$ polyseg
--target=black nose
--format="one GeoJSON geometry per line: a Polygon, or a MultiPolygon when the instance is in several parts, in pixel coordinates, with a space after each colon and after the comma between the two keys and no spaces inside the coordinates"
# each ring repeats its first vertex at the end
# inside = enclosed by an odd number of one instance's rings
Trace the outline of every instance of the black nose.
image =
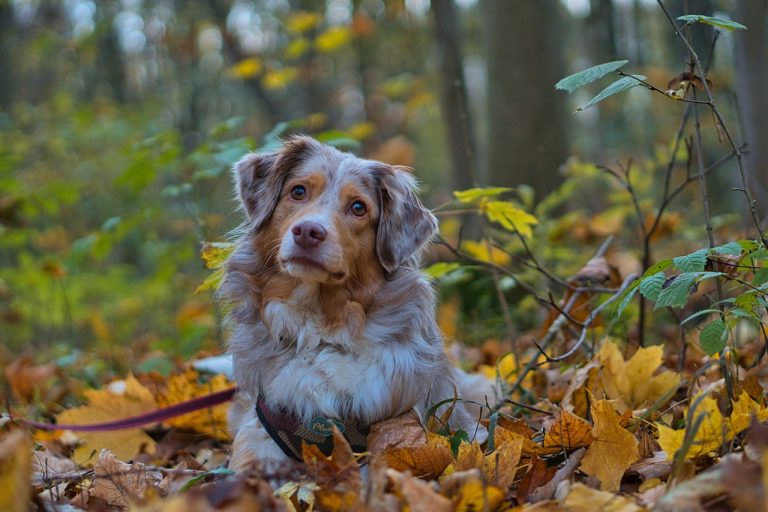
{"type": "Polygon", "coordinates": [[[295,243],[304,249],[308,249],[316,246],[321,242],[326,239],[327,233],[326,229],[316,222],[304,221],[294,225],[291,229],[295,243]]]}

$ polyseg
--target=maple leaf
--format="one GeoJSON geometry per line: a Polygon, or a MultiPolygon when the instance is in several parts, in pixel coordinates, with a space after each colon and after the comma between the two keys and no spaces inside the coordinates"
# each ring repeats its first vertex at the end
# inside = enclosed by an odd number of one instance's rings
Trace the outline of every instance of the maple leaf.
{"type": "Polygon", "coordinates": [[[572,486],[563,504],[569,512],[591,512],[595,511],[608,512],[640,512],[644,509],[632,502],[629,498],[611,493],[591,488],[581,483],[577,483],[572,486]]]}
{"type": "Polygon", "coordinates": [[[620,417],[616,412],[612,404],[606,400],[600,400],[591,405],[591,414],[594,424],[592,431],[594,441],[587,450],[581,465],[581,470],[600,479],[602,490],[618,492],[622,477],[627,468],[639,459],[639,452],[638,443],[635,437],[621,426],[620,417]]]}
{"type": "Polygon", "coordinates": [[[368,438],[368,449],[371,453],[376,454],[390,449],[427,444],[427,437],[424,428],[416,412],[411,410],[394,418],[392,418],[375,423],[371,426],[368,438]]]}
{"type": "MultiPolygon", "coordinates": [[[[748,427],[753,413],[759,421],[768,421],[768,410],[751,399],[746,391],[742,391],[738,401],[734,402],[732,414],[729,418],[724,418],[714,398],[709,395],[703,397],[701,392],[693,398],[692,403],[699,403],[693,411],[692,420],[699,425],[692,442],[685,454],[686,459],[704,456],[712,452],[716,452],[722,444],[731,440],[740,432],[748,427]]],[[[685,441],[686,429],[675,430],[660,424],[656,424],[659,434],[658,443],[664,451],[668,460],[672,460],[676,452],[682,448],[685,441]]],[[[690,415],[686,409],[686,417],[690,415]]]]}
{"type": "Polygon", "coordinates": [[[501,489],[484,483],[478,470],[469,471],[455,474],[443,484],[444,492],[446,487],[455,486],[459,486],[454,510],[457,512],[471,512],[485,510],[491,511],[498,508],[504,498],[504,493],[501,489]]]}
{"type": "MultiPolygon", "coordinates": [[[[88,405],[66,410],[56,416],[57,422],[61,424],[73,424],[77,425],[104,422],[137,415],[156,409],[157,405],[150,391],[137,381],[133,375],[129,375],[124,381],[113,382],[107,389],[97,390],[85,390],[84,394],[88,401],[88,405]]],[[[128,429],[103,432],[78,432],[77,437],[85,443],[75,449],[73,459],[78,462],[86,462],[93,452],[106,448],[113,452],[120,459],[129,460],[142,450],[154,454],[155,442],[139,428],[128,429]]]]}
{"type": "Polygon", "coordinates": [[[102,449],[94,466],[94,476],[93,485],[89,490],[89,494],[103,499],[111,506],[128,506],[130,502],[143,498],[149,489],[160,485],[163,479],[163,474],[156,470],[149,470],[144,464],[138,463],[129,464],[121,461],[107,449],[102,449]]]}
{"type": "MultiPolygon", "coordinates": [[[[656,369],[662,364],[663,349],[659,346],[641,348],[626,362],[614,342],[606,341],[595,358],[603,365],[599,377],[599,381],[602,385],[602,390],[607,398],[618,401],[617,408],[621,413],[628,409],[636,409],[646,405],[650,405],[680,384],[680,375],[671,371],[664,371],[654,376],[656,369]]],[[[596,395],[600,388],[598,384],[598,389],[594,390],[596,395]]]]}
{"type": "MultiPolygon", "coordinates": [[[[195,370],[191,368],[182,373],[172,375],[168,380],[166,389],[157,396],[157,402],[160,407],[166,407],[181,402],[231,388],[233,384],[227,380],[226,376],[219,374],[201,381],[201,375],[195,370]]],[[[205,434],[221,440],[226,440],[230,438],[227,425],[228,404],[221,404],[208,409],[204,409],[185,414],[168,419],[166,423],[177,428],[190,430],[205,434]]]]}
{"type": "Polygon", "coordinates": [[[570,451],[581,447],[590,445],[593,441],[592,426],[589,422],[567,411],[561,409],[556,414],[553,420],[551,420],[546,430],[543,442],[544,448],[554,448],[561,450],[570,451]]]}
{"type": "Polygon", "coordinates": [[[411,471],[414,475],[425,478],[435,478],[444,472],[447,466],[453,462],[453,457],[450,448],[444,444],[439,444],[435,442],[431,442],[425,445],[412,447],[398,448],[384,452],[383,457],[389,467],[398,471],[411,471]]]}

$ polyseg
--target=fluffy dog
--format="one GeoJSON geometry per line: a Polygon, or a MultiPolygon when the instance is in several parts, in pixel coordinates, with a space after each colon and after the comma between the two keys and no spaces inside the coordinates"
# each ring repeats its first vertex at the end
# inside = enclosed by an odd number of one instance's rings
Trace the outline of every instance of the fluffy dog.
{"type": "MultiPolygon", "coordinates": [[[[423,421],[430,405],[455,397],[456,374],[445,355],[442,337],[434,319],[435,297],[432,287],[418,269],[418,256],[437,229],[436,219],[420,202],[415,193],[415,180],[407,170],[347,154],[305,136],[288,139],[278,153],[248,154],[234,166],[235,188],[245,214],[235,251],[229,259],[219,294],[233,306],[230,317],[234,330],[229,346],[240,391],[229,418],[235,438],[230,466],[239,471],[256,462],[269,465],[300,457],[301,439],[328,449],[330,423],[336,424],[356,449],[364,450],[368,425],[415,409],[423,421]]],[[[458,403],[451,417],[451,426],[475,434],[478,422],[458,403]]]]}

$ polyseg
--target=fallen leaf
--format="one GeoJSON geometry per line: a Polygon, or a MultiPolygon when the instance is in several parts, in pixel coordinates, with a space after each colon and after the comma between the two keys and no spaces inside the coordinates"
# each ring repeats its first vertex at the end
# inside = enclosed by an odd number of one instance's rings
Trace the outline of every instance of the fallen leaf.
{"type": "MultiPolygon", "coordinates": [[[[191,368],[184,372],[172,375],[168,380],[166,389],[157,396],[157,403],[159,407],[167,407],[177,403],[204,396],[231,388],[233,384],[225,376],[220,374],[210,377],[203,377],[195,370],[191,368]]],[[[225,403],[206,409],[202,409],[165,420],[170,425],[177,428],[190,430],[211,436],[220,440],[226,440],[230,438],[227,427],[227,417],[229,404],[225,403]]]]}
{"type": "Polygon", "coordinates": [[[368,450],[373,454],[396,448],[421,445],[426,444],[427,438],[424,428],[416,412],[411,410],[394,418],[388,419],[371,425],[370,432],[368,438],[368,450]]]}
{"type": "Polygon", "coordinates": [[[504,490],[508,489],[513,483],[521,456],[523,443],[523,439],[518,439],[503,443],[492,453],[485,456],[483,467],[483,472],[489,484],[504,490]]]}
{"type": "Polygon", "coordinates": [[[504,492],[498,488],[485,484],[478,475],[465,480],[458,493],[458,497],[455,508],[455,512],[493,511],[501,504],[504,498],[504,492]]]}
{"type": "Polygon", "coordinates": [[[623,496],[599,490],[593,489],[581,483],[576,483],[571,486],[570,491],[563,503],[567,508],[569,512],[592,512],[596,511],[605,512],[641,512],[643,509],[628,498],[623,496]]]}
{"type": "Polygon", "coordinates": [[[90,497],[98,497],[106,501],[111,506],[127,506],[133,501],[143,498],[150,488],[155,488],[163,481],[163,475],[158,471],[148,469],[144,464],[138,463],[129,464],[119,460],[115,455],[106,448],[100,451],[97,461],[94,464],[94,475],[93,484],[89,490],[90,497]]]}
{"type": "Polygon", "coordinates": [[[453,510],[451,500],[443,496],[439,493],[427,482],[418,479],[408,474],[404,474],[390,469],[387,474],[392,481],[396,482],[407,504],[412,511],[448,512],[453,510]]]}
{"type": "Polygon", "coordinates": [[[534,489],[530,494],[529,501],[536,502],[552,499],[560,483],[571,477],[582,460],[587,449],[581,448],[570,455],[563,466],[557,470],[553,477],[545,484],[534,489]]]}
{"type": "Polygon", "coordinates": [[[24,431],[16,430],[5,436],[0,441],[0,510],[11,512],[24,512],[30,509],[30,497],[31,457],[32,445],[24,431]]]}
{"type": "Polygon", "coordinates": [[[558,448],[565,451],[570,451],[581,447],[590,445],[593,441],[592,426],[589,422],[567,411],[560,409],[555,416],[546,427],[543,444],[544,448],[558,448]]]}
{"type": "MultiPolygon", "coordinates": [[[[158,408],[150,391],[141,384],[130,374],[124,381],[119,381],[102,390],[88,390],[84,392],[89,404],[81,407],[65,410],[56,417],[57,423],[77,425],[111,421],[141,414],[158,408]]],[[[87,461],[93,452],[106,448],[115,454],[119,459],[130,460],[142,450],[154,454],[155,442],[139,428],[101,432],[78,432],[77,436],[85,444],[76,448],[73,457],[75,461],[81,463],[87,461]]]]}
{"type": "Polygon", "coordinates": [[[549,467],[546,461],[541,459],[534,455],[531,459],[528,470],[522,478],[517,490],[517,501],[522,502],[529,501],[535,490],[547,484],[554,476],[557,472],[557,467],[549,467]]]}
{"type": "Polygon", "coordinates": [[[594,424],[593,431],[594,441],[590,446],[585,456],[580,469],[588,475],[594,476],[600,479],[602,491],[618,492],[623,474],[639,457],[638,441],[633,435],[621,426],[619,416],[610,402],[606,400],[601,400],[594,403],[590,409],[594,424]]]}
{"type": "Polygon", "coordinates": [[[57,371],[55,365],[51,363],[39,365],[34,365],[31,357],[22,357],[13,361],[5,367],[4,372],[13,393],[18,398],[26,402],[32,401],[41,390],[47,388],[50,380],[56,376],[57,371]]]}
{"type": "Polygon", "coordinates": [[[398,448],[384,452],[383,457],[389,467],[398,471],[410,471],[416,476],[426,478],[437,478],[453,460],[451,450],[446,446],[434,443],[412,447],[398,448]]]}

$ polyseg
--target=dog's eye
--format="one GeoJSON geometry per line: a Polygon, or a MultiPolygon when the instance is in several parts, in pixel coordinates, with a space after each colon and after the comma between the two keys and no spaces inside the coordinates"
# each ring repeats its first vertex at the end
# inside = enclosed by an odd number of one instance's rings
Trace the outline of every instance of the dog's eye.
{"type": "Polygon", "coordinates": [[[354,201],[350,208],[351,212],[356,216],[361,217],[367,213],[367,209],[365,205],[362,201],[354,201]]]}
{"type": "Polygon", "coordinates": [[[297,200],[302,200],[306,198],[307,193],[306,188],[302,185],[298,185],[293,187],[290,194],[292,199],[297,200]]]}

